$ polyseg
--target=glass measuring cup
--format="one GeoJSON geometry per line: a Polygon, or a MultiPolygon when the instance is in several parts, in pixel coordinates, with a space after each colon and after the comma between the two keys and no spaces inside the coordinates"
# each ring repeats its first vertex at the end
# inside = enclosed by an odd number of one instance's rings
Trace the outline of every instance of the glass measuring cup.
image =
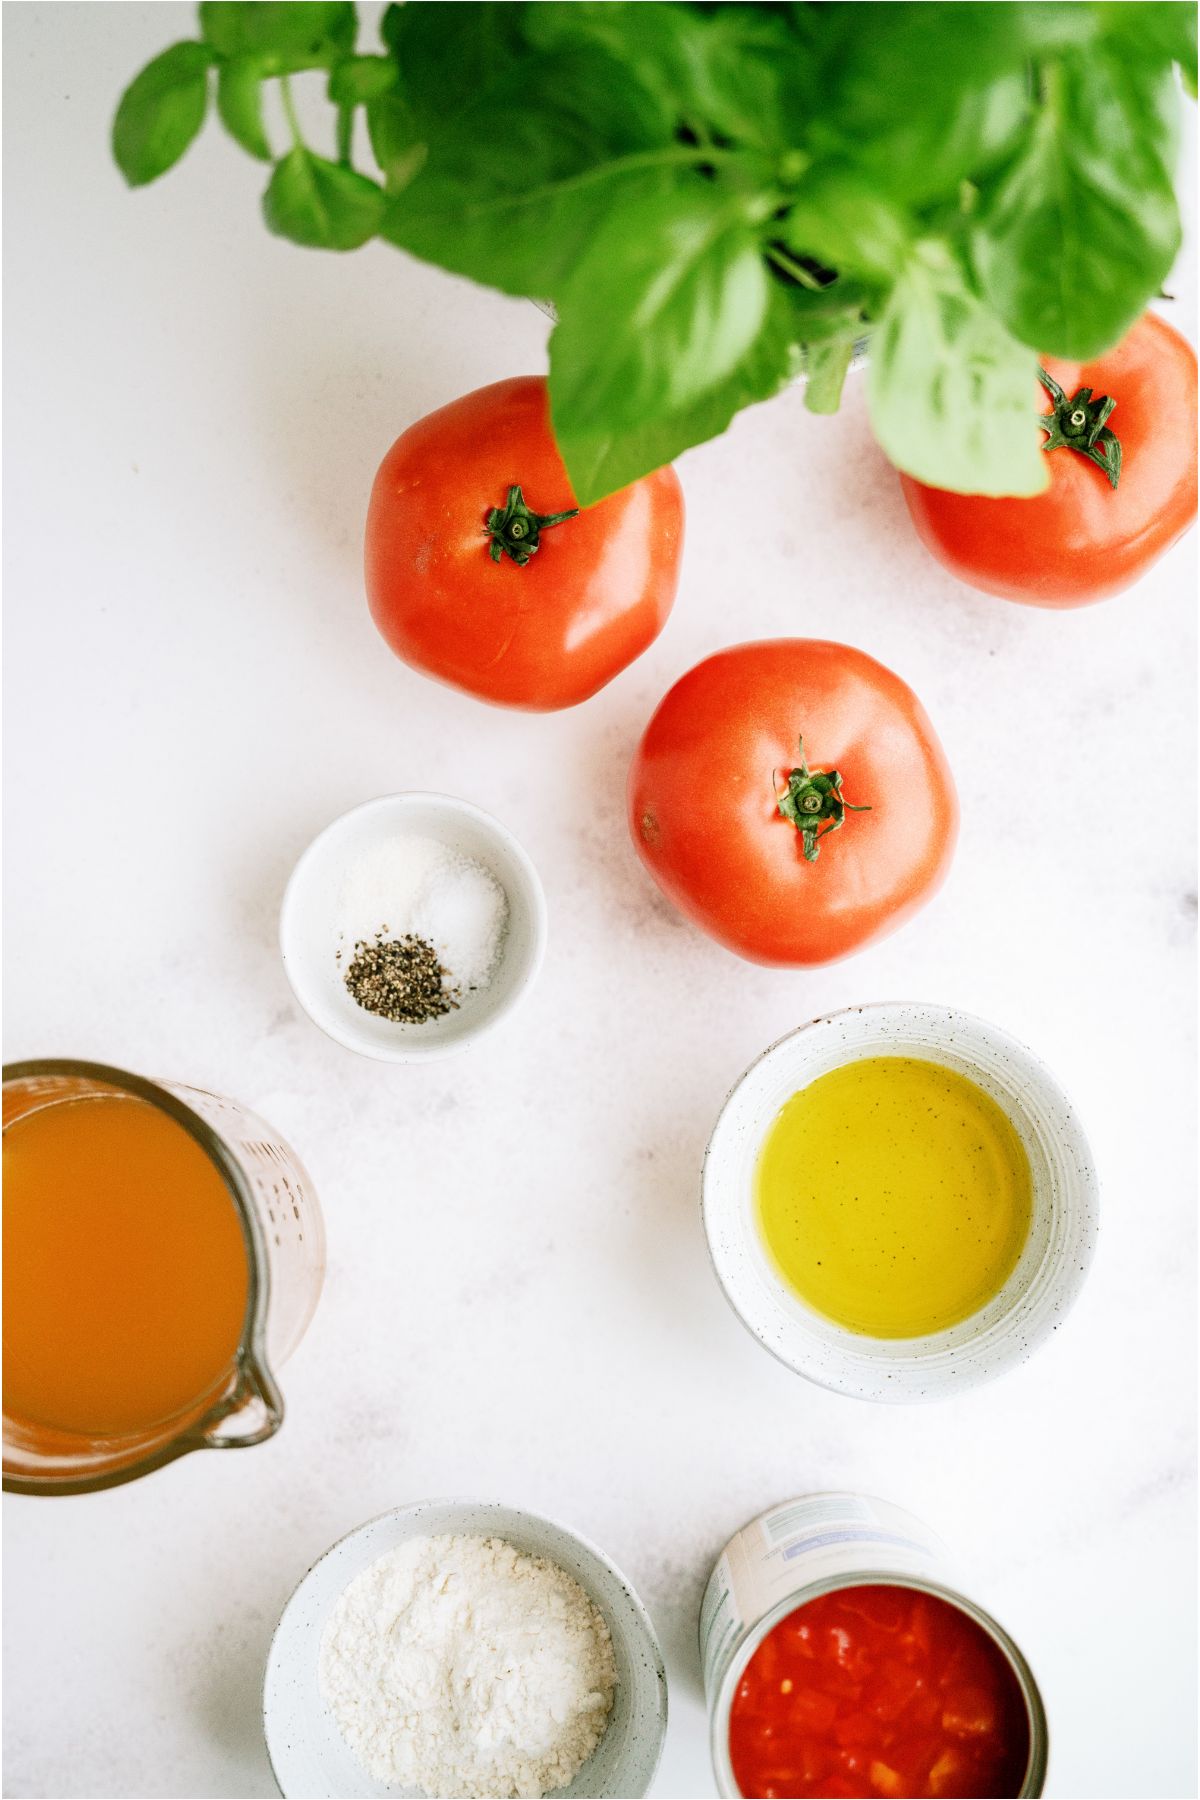
{"type": "Polygon", "coordinates": [[[246,1308],[237,1352],[216,1385],[181,1412],[145,1428],[103,1436],[85,1436],[4,1414],[4,1489],[25,1493],[58,1494],[85,1492],[131,1480],[195,1449],[243,1447],[263,1442],[280,1429],[284,1403],[272,1373],[294,1350],[312,1319],[326,1267],[324,1229],[311,1181],[292,1149],[270,1126],[240,1104],[173,1082],[156,1083],[104,1065],[63,1059],[8,1064],[3,1071],[3,1129],[43,1108],[86,1099],[132,1097],[160,1110],[189,1133],[214,1167],[239,1217],[246,1253],[248,1279],[246,1308]]]}

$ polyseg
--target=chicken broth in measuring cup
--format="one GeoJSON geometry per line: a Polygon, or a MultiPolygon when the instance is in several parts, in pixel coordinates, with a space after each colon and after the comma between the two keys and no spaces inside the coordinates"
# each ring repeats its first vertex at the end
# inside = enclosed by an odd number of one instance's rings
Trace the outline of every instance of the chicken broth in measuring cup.
{"type": "Polygon", "coordinates": [[[324,1271],[324,1229],[309,1179],[292,1150],[258,1115],[220,1096],[175,1084],[155,1083],[101,1064],[51,1060],[13,1065],[4,1070],[4,1481],[6,1488],[39,1493],[81,1492],[137,1477],[189,1451],[261,1443],[280,1427],[284,1406],[271,1371],[293,1351],[312,1316],[324,1271]]]}
{"type": "Polygon", "coordinates": [[[193,1407],[231,1374],[246,1314],[250,1272],[241,1221],[221,1175],[193,1137],[168,1115],[134,1096],[95,1096],[42,1107],[14,1121],[4,1133],[4,1407],[7,1416],[89,1438],[143,1430],[193,1407]]]}

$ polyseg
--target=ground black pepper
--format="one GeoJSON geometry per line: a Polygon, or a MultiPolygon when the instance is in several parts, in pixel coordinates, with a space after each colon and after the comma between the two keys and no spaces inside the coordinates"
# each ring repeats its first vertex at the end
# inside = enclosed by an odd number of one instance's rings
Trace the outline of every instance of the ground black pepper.
{"type": "Polygon", "coordinates": [[[345,973],[345,985],[352,998],[365,1010],[394,1022],[419,1023],[444,1015],[459,1006],[459,993],[453,988],[433,946],[427,940],[410,934],[398,939],[386,938],[382,930],[373,942],[357,940],[353,957],[345,973]]]}

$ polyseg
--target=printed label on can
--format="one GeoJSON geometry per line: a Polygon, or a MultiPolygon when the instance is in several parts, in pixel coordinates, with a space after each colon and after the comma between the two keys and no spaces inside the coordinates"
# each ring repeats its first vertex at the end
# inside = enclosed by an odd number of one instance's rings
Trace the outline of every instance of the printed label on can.
{"type": "Polygon", "coordinates": [[[717,1562],[702,1599],[699,1632],[705,1688],[711,1704],[731,1662],[749,1632],[782,1601],[794,1595],[798,1606],[813,1584],[844,1577],[913,1575],[946,1580],[948,1555],[940,1540],[912,1515],[887,1502],[855,1495],[822,1494],[783,1503],[752,1521],[734,1536],[717,1562]]]}

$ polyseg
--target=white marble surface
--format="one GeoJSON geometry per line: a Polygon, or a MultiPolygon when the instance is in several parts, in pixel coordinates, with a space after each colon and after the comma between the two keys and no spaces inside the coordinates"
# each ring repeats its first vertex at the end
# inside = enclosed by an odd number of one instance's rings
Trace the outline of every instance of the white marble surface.
{"type": "Polygon", "coordinates": [[[310,1335],[283,1374],[289,1417],[276,1440],[249,1453],[195,1456],[127,1489],[58,1502],[5,1499],[7,1791],[15,1795],[270,1795],[258,1692],[271,1627],[295,1579],[336,1536],[390,1504],[442,1493],[502,1498],[556,1515],[591,1536],[624,1566],[651,1608],[670,1662],[671,1724],[657,1795],[711,1794],[694,1634],[701,1585],[725,1538],[751,1514],[788,1493],[832,1486],[871,1489],[914,1508],[950,1540],[1037,1667],[1053,1723],[1051,1793],[1065,1797],[1194,1795],[1192,1066],[1194,537],[1127,597],[1078,614],[1042,614],[971,593],[941,574],[916,543],[855,391],[837,420],[812,419],[792,392],[682,461],[690,529],[682,593],[668,629],[640,662],[579,711],[538,719],[483,709],[394,662],[368,621],[359,569],[360,523],[376,462],[402,427],[459,391],[544,364],[542,315],[377,247],[338,259],[271,240],[256,215],[261,171],[211,129],[182,167],[155,189],[128,195],[106,159],[108,112],[132,69],[191,25],[183,6],[29,4],[7,8],[7,1056],[72,1054],[193,1081],[247,1100],[292,1136],[320,1184],[331,1238],[328,1286],[310,1335]],[[721,1097],[758,1049],[817,1011],[877,997],[930,997],[980,1011],[1025,1038],[1056,1068],[1090,1122],[1105,1184],[1102,1244],[1079,1310],[1034,1363],[987,1389],[924,1410],[873,1408],[811,1388],[766,1357],[731,1314],[710,1275],[697,1216],[698,1162],[721,1097]],[[675,676],[719,644],[784,632],[842,637],[894,665],[922,694],[958,774],[965,823],[956,868],[941,898],[898,937],[830,970],[782,975],[744,966],[680,923],[649,886],[626,840],[621,802],[627,757],[653,705],[675,676]],[[297,852],[335,813],[376,792],[422,786],[474,797],[514,827],[542,869],[552,940],[539,986],[509,1027],[457,1061],[406,1069],[363,1062],[322,1037],[292,1003],[274,946],[280,891],[297,852]]]}

